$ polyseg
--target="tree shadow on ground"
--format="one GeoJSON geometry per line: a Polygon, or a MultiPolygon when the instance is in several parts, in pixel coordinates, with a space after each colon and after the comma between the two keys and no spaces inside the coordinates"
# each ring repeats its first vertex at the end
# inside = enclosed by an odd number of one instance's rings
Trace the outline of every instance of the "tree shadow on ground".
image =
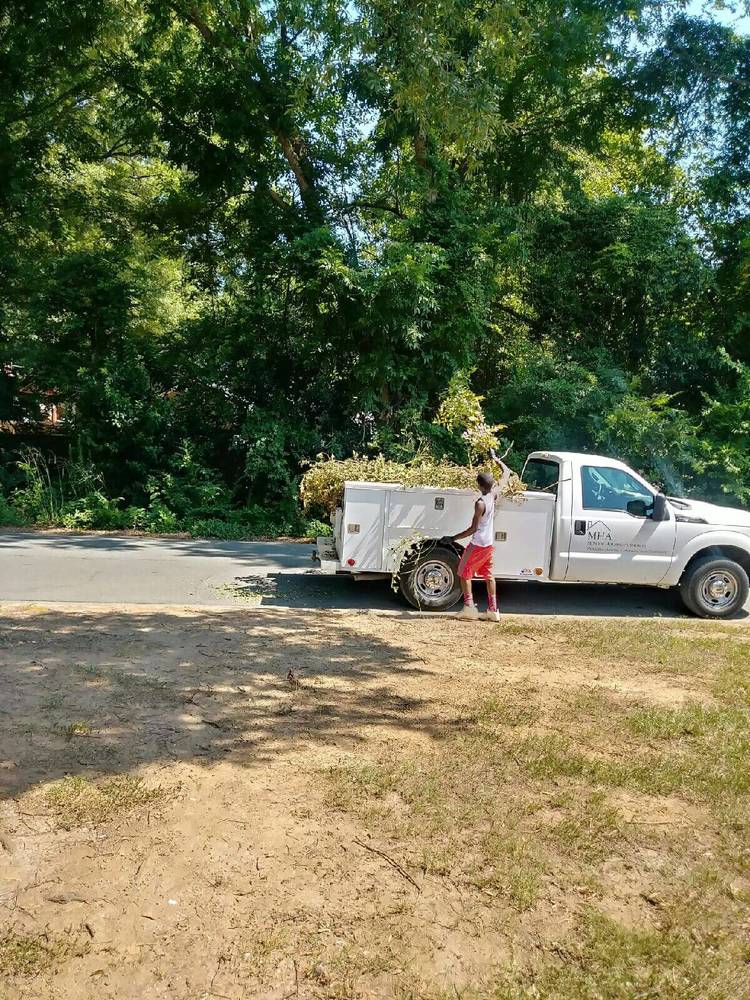
{"type": "Polygon", "coordinates": [[[405,699],[399,692],[399,679],[428,672],[422,661],[399,645],[355,631],[335,613],[244,611],[174,613],[142,610],[131,613],[46,611],[23,617],[3,616],[0,637],[0,792],[14,797],[39,784],[68,775],[116,775],[154,763],[186,760],[207,765],[224,758],[246,768],[261,765],[279,753],[328,745],[352,747],[380,726],[437,735],[438,723],[430,699],[405,699]]]}
{"type": "Polygon", "coordinates": [[[394,591],[388,579],[357,580],[353,577],[330,575],[313,569],[303,573],[281,573],[255,574],[235,578],[234,586],[226,589],[227,593],[264,607],[290,607],[295,609],[382,610],[401,612],[412,610],[402,596],[394,591]]]}
{"type": "Polygon", "coordinates": [[[0,528],[0,550],[24,548],[33,543],[35,550],[52,553],[68,551],[85,555],[98,552],[107,555],[126,553],[130,555],[148,554],[157,551],[163,556],[240,560],[251,566],[263,566],[274,564],[284,569],[293,569],[310,562],[313,547],[309,542],[297,541],[229,540],[167,536],[148,534],[91,534],[59,531],[15,531],[0,528]]]}
{"type": "MultiPolygon", "coordinates": [[[[525,614],[568,617],[686,618],[695,619],[684,606],[677,591],[637,586],[536,583],[497,581],[500,614],[525,614]]],[[[311,571],[299,574],[276,573],[237,577],[231,592],[265,607],[386,610],[416,613],[391,587],[388,580],[372,580],[357,582],[349,576],[329,576],[311,571]]],[[[486,591],[483,583],[474,581],[474,596],[480,608],[486,607],[486,591]]],[[[735,618],[739,620],[749,617],[744,609],[735,618]]]]}

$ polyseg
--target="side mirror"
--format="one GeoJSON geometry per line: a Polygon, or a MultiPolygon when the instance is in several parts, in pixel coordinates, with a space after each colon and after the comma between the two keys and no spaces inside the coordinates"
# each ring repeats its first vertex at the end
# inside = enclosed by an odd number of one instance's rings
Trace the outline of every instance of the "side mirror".
{"type": "Polygon", "coordinates": [[[666,495],[660,493],[655,495],[653,505],[652,519],[655,521],[666,521],[670,520],[666,495]]]}
{"type": "Polygon", "coordinates": [[[627,513],[633,517],[642,518],[646,518],[647,516],[648,508],[646,502],[641,499],[635,499],[628,502],[626,506],[627,513]]]}

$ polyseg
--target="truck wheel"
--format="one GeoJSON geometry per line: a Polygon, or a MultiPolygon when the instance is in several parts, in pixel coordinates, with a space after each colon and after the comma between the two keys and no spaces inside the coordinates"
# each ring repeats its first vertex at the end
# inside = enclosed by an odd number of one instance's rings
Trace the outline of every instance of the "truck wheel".
{"type": "Polygon", "coordinates": [[[427,611],[439,611],[448,609],[457,603],[461,595],[458,573],[459,558],[456,552],[445,546],[426,547],[404,565],[399,575],[399,587],[402,594],[413,607],[427,611]]]}
{"type": "Polygon", "coordinates": [[[686,571],[679,585],[680,595],[686,607],[697,616],[704,618],[722,619],[730,617],[739,611],[747,601],[750,588],[747,572],[741,565],[727,558],[708,556],[699,560],[686,571]]]}

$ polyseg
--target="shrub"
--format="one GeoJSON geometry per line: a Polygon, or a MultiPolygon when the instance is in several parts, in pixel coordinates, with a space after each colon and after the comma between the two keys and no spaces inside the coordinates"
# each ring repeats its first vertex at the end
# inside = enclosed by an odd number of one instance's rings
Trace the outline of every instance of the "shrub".
{"type": "Polygon", "coordinates": [[[22,526],[29,523],[20,511],[7,500],[4,496],[0,495],[0,525],[5,526],[22,526]]]}
{"type": "Polygon", "coordinates": [[[132,526],[132,518],[128,511],[120,507],[121,498],[113,499],[104,495],[99,489],[78,499],[67,501],[63,504],[59,514],[58,521],[62,527],[73,529],[83,529],[87,528],[107,530],[122,530],[132,526]]]}
{"type": "Polygon", "coordinates": [[[201,464],[194,456],[188,446],[184,445],[168,471],[147,477],[146,490],[149,497],[149,509],[154,512],[157,522],[170,523],[173,527],[157,530],[180,530],[174,526],[189,516],[223,519],[232,512],[231,498],[227,489],[214,471],[201,464]]]}
{"type": "Polygon", "coordinates": [[[191,521],[187,530],[192,537],[208,537],[229,540],[239,540],[257,537],[257,532],[253,525],[212,518],[201,518],[191,521]]]}

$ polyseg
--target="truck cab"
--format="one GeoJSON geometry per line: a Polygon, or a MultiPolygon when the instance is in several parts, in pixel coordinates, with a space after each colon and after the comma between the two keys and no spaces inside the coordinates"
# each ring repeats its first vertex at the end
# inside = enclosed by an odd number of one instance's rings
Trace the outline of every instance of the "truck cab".
{"type": "MultiPolygon", "coordinates": [[[[750,512],[689,499],[667,497],[626,464],[605,456],[559,451],[537,451],[529,454],[520,476],[528,489],[517,498],[499,498],[495,510],[495,574],[500,580],[677,587],[688,610],[704,618],[728,618],[745,605],[750,587],[750,512]]],[[[412,605],[424,610],[443,610],[455,604],[460,595],[456,568],[464,548],[450,538],[468,525],[477,493],[466,490],[410,487],[381,483],[346,483],[343,508],[336,512],[334,538],[318,540],[321,565],[333,572],[396,577],[402,593],[412,605]]]]}
{"type": "Polygon", "coordinates": [[[521,476],[529,488],[551,490],[556,496],[550,579],[559,581],[597,583],[628,583],[659,586],[667,574],[674,556],[676,537],[675,514],[659,500],[660,514],[655,518],[654,503],[659,493],[635,472],[619,461],[601,456],[559,452],[534,452],[527,459],[521,476]]]}
{"type": "Polygon", "coordinates": [[[666,497],[626,464],[608,457],[564,452],[534,452],[528,457],[521,476],[530,489],[548,489],[556,494],[550,579],[567,582],[614,583],[669,587],[678,586],[684,602],[692,612],[703,617],[726,617],[737,612],[747,601],[750,566],[750,511],[675,497],[666,497]]]}

